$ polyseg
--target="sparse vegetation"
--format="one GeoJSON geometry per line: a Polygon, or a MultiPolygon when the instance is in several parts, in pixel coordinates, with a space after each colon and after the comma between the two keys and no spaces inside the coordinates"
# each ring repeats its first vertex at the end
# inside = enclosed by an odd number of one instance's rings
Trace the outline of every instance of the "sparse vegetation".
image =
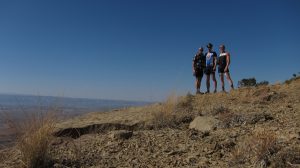
{"type": "Polygon", "coordinates": [[[274,154],[278,150],[276,145],[277,143],[277,137],[274,133],[270,131],[263,130],[255,133],[252,136],[246,137],[244,141],[238,145],[238,146],[232,155],[233,157],[232,164],[240,164],[246,162],[246,160],[249,160],[253,165],[257,165],[259,167],[265,167],[269,166],[270,162],[270,156],[274,154]]]}
{"type": "Polygon", "coordinates": [[[23,166],[27,168],[32,168],[47,167],[51,164],[51,160],[49,155],[48,150],[50,143],[53,138],[52,134],[53,134],[55,128],[56,120],[56,114],[48,112],[49,113],[33,113],[28,115],[24,120],[16,122],[15,120],[11,119],[7,120],[8,124],[15,133],[17,137],[16,146],[16,150],[20,152],[21,155],[20,158],[23,166]]]}
{"type": "Polygon", "coordinates": [[[264,86],[269,85],[269,82],[264,80],[265,81],[262,81],[256,84],[256,86],[264,86]]]}
{"type": "Polygon", "coordinates": [[[247,78],[249,79],[246,78],[239,81],[238,82],[238,86],[239,88],[243,87],[247,87],[256,86],[257,82],[256,84],[256,80],[253,76],[253,78],[247,78]]]}
{"type": "Polygon", "coordinates": [[[191,95],[184,97],[179,97],[174,94],[170,96],[169,96],[165,102],[161,103],[157,111],[152,113],[153,115],[153,126],[156,128],[174,127],[178,127],[181,123],[185,123],[191,121],[192,119],[193,114],[191,113],[192,109],[192,102],[193,96],[191,95]]]}
{"type": "Polygon", "coordinates": [[[294,167],[298,167],[296,166],[297,164],[299,168],[300,160],[300,148],[299,146],[297,147],[287,147],[281,151],[279,152],[278,152],[277,156],[272,159],[273,163],[272,166],[278,168],[284,168],[289,167],[293,168],[294,167]]]}
{"type": "Polygon", "coordinates": [[[174,124],[175,114],[175,109],[178,102],[178,97],[175,95],[170,95],[165,102],[161,103],[159,107],[156,112],[153,112],[153,124],[155,128],[159,128],[171,126],[174,124]]]}
{"type": "MultiPolygon", "coordinates": [[[[294,81],[298,79],[300,79],[300,76],[296,74],[295,75],[294,73],[292,78],[287,80],[283,83],[288,84],[289,84],[294,81]]],[[[299,73],[298,72],[298,74],[299,74],[299,73]]]]}
{"type": "Polygon", "coordinates": [[[222,104],[214,106],[213,106],[211,111],[212,115],[226,114],[230,112],[229,108],[228,108],[222,104]]]}
{"type": "Polygon", "coordinates": [[[20,138],[18,145],[14,147],[16,152],[9,155],[0,151],[0,157],[6,158],[15,158],[10,163],[6,162],[2,164],[0,159],[0,167],[33,167],[37,165],[42,167],[52,162],[57,167],[170,167],[280,167],[297,167],[300,163],[300,151],[298,146],[300,137],[298,120],[300,116],[298,103],[300,92],[300,80],[294,79],[290,85],[282,84],[259,87],[247,87],[234,90],[227,94],[221,93],[214,94],[178,96],[172,95],[164,102],[142,107],[134,107],[103,113],[93,113],[71,119],[58,124],[54,137],[49,133],[41,134],[38,130],[42,132],[52,132],[52,129],[48,129],[41,124],[37,124],[41,129],[28,129],[19,134],[29,138],[31,143],[24,143],[25,147],[18,146],[23,138],[20,138]],[[190,124],[195,117],[201,118],[201,127],[210,126],[207,130],[189,128],[190,124]],[[71,131],[78,131],[78,136],[72,136],[71,131]],[[118,138],[119,132],[129,136],[118,138]],[[45,135],[43,140],[34,135],[45,135]],[[35,157],[25,158],[24,154],[35,157]],[[23,134],[30,131],[33,135],[23,134]]]}
{"type": "Polygon", "coordinates": [[[269,85],[269,82],[265,80],[261,81],[262,82],[257,82],[257,81],[254,77],[252,78],[246,78],[239,81],[238,82],[238,86],[239,88],[246,87],[260,86],[264,86],[269,85]]]}

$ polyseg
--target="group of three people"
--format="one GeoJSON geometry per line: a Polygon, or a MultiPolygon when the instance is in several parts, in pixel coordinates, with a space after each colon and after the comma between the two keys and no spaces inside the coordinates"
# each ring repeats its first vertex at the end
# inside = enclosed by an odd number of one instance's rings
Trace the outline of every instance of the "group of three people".
{"type": "Polygon", "coordinates": [[[200,47],[199,50],[195,56],[193,60],[193,73],[196,79],[196,94],[203,94],[200,92],[201,82],[204,73],[206,76],[206,83],[207,89],[206,93],[210,93],[210,80],[211,76],[214,83],[214,93],[218,92],[217,91],[217,82],[215,74],[218,65],[218,71],[220,75],[220,78],[222,87],[222,91],[225,92],[224,79],[224,73],[231,86],[231,89],[234,89],[233,82],[230,76],[229,70],[230,60],[230,53],[225,50],[225,45],[220,45],[220,53],[219,58],[217,55],[215,51],[213,51],[213,45],[209,42],[206,47],[207,47],[208,51],[204,54],[203,49],[204,51],[203,47],[200,47]]]}

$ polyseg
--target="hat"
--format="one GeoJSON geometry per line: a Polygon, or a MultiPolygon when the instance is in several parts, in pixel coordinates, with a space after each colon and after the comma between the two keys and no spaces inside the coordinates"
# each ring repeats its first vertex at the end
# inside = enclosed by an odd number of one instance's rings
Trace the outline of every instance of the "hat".
{"type": "Polygon", "coordinates": [[[212,48],[214,46],[210,43],[208,43],[207,46],[207,48],[212,48]]]}

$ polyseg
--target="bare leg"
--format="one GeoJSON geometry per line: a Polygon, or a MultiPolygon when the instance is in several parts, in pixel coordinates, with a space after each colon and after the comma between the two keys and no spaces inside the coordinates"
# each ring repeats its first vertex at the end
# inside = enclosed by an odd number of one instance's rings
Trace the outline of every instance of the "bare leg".
{"type": "Polygon", "coordinates": [[[220,73],[220,77],[222,89],[222,91],[225,91],[224,80],[224,73],[220,73]]]}
{"type": "Polygon", "coordinates": [[[199,85],[199,93],[201,93],[201,85],[202,77],[200,77],[198,81],[199,83],[198,87],[199,85]]]}
{"type": "Polygon", "coordinates": [[[227,72],[225,73],[227,80],[228,80],[232,90],[233,88],[234,90],[233,81],[232,80],[229,72],[227,72]]]}
{"type": "Polygon", "coordinates": [[[199,84],[199,78],[196,77],[195,88],[196,86],[196,91],[198,92],[200,87],[199,84]]]}
{"type": "Polygon", "coordinates": [[[214,91],[216,94],[217,90],[217,81],[215,75],[215,73],[212,73],[212,77],[214,84],[214,91]]]}
{"type": "Polygon", "coordinates": [[[195,81],[196,89],[196,93],[200,93],[201,82],[202,78],[200,77],[198,78],[196,78],[196,83],[195,81]]]}
{"type": "Polygon", "coordinates": [[[211,92],[210,91],[210,75],[208,74],[206,75],[206,79],[207,93],[211,92]]]}

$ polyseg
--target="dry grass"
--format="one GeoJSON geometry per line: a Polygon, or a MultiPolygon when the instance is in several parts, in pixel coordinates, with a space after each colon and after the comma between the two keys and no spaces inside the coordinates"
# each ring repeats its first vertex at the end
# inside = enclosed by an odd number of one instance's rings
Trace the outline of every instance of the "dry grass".
{"type": "Polygon", "coordinates": [[[242,164],[248,161],[255,165],[259,167],[267,167],[270,163],[269,159],[271,155],[273,155],[278,150],[277,147],[277,139],[276,135],[272,132],[264,130],[256,132],[255,131],[254,135],[248,137],[240,144],[237,147],[233,152],[232,155],[233,160],[232,160],[231,164],[235,165],[242,164]]]}
{"type": "Polygon", "coordinates": [[[53,138],[52,134],[53,134],[55,128],[55,124],[57,121],[57,114],[54,112],[47,112],[45,113],[32,113],[27,115],[23,120],[19,121],[14,120],[9,117],[6,121],[11,130],[13,130],[17,138],[16,143],[16,148],[19,152],[21,154],[20,159],[22,163],[23,167],[31,168],[42,167],[46,167],[50,162],[50,157],[48,151],[48,149],[53,138]]]}
{"type": "Polygon", "coordinates": [[[160,104],[156,110],[152,114],[152,123],[154,127],[154,128],[159,129],[157,128],[173,127],[177,127],[182,123],[186,123],[191,121],[193,117],[193,115],[191,112],[191,104],[192,98],[188,96],[189,97],[179,97],[174,94],[173,94],[168,97],[166,101],[160,104]]]}
{"type": "Polygon", "coordinates": [[[287,147],[284,149],[278,152],[276,157],[273,158],[272,162],[272,166],[278,168],[282,168],[291,167],[291,168],[299,166],[300,162],[300,147],[298,146],[295,146],[291,147],[287,147]]]}
{"type": "Polygon", "coordinates": [[[0,154],[0,163],[3,163],[6,159],[6,157],[2,151],[0,154]]]}
{"type": "Polygon", "coordinates": [[[255,159],[255,163],[258,163],[265,160],[276,151],[276,147],[277,139],[275,134],[271,132],[263,130],[255,134],[249,142],[250,142],[250,146],[252,146],[252,150],[254,154],[255,159]]]}
{"type": "Polygon", "coordinates": [[[158,111],[153,112],[153,124],[155,128],[169,127],[169,126],[173,125],[175,117],[175,111],[178,101],[178,97],[174,94],[172,94],[172,95],[168,97],[166,101],[161,104],[160,105],[157,110],[158,111]]]}
{"type": "Polygon", "coordinates": [[[229,108],[228,108],[222,104],[218,104],[220,105],[216,105],[212,107],[211,112],[212,115],[221,115],[230,113],[230,112],[229,108]]]}

